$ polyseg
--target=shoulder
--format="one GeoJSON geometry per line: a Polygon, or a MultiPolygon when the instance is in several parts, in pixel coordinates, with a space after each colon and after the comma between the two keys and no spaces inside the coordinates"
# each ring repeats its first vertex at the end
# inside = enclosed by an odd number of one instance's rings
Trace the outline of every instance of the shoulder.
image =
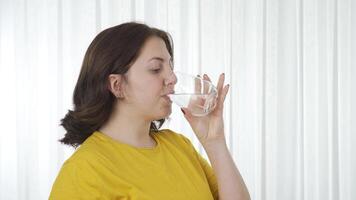
{"type": "Polygon", "coordinates": [[[72,189],[84,187],[84,188],[94,186],[98,188],[100,184],[100,180],[98,170],[100,168],[97,164],[101,162],[96,161],[94,154],[84,148],[79,147],[62,165],[54,183],[53,188],[62,190],[66,189],[72,189]]]}
{"type": "Polygon", "coordinates": [[[71,198],[80,199],[88,199],[94,197],[99,197],[102,183],[94,167],[89,163],[92,163],[88,160],[82,158],[80,159],[69,159],[64,162],[52,186],[49,200],[50,199],[67,199],[71,198]]]}
{"type": "MultiPolygon", "coordinates": [[[[77,177],[78,176],[86,176],[90,174],[93,179],[94,176],[92,175],[96,174],[97,164],[96,165],[98,158],[99,157],[95,156],[95,152],[93,152],[84,148],[78,148],[63,164],[60,170],[61,173],[67,175],[75,173],[77,177]]],[[[86,177],[89,178],[91,177],[86,177]]]]}
{"type": "Polygon", "coordinates": [[[64,174],[70,174],[75,172],[78,176],[84,176],[84,177],[88,178],[92,177],[93,178],[97,175],[99,174],[99,170],[102,169],[104,163],[107,163],[105,159],[105,157],[103,157],[99,151],[94,151],[97,149],[93,148],[89,148],[88,146],[79,146],[68,159],[63,162],[65,163],[63,163],[60,171],[64,174]],[[90,175],[90,177],[86,177],[86,176],[90,175]]]}
{"type": "Polygon", "coordinates": [[[84,145],[80,146],[73,152],[73,154],[63,163],[65,164],[69,164],[82,165],[88,163],[92,160],[95,160],[96,156],[97,153],[90,148],[84,145]]]}

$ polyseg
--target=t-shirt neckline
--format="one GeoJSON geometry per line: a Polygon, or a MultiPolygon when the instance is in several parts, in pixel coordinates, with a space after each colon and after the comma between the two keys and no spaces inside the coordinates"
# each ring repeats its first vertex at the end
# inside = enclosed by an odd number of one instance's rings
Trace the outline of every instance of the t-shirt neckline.
{"type": "Polygon", "coordinates": [[[153,147],[137,147],[130,144],[125,143],[121,141],[114,139],[111,137],[99,131],[96,131],[92,134],[98,137],[115,145],[117,145],[140,151],[146,151],[155,152],[159,150],[160,146],[161,145],[159,140],[156,135],[157,133],[150,132],[150,134],[156,143],[157,144],[153,147]]]}

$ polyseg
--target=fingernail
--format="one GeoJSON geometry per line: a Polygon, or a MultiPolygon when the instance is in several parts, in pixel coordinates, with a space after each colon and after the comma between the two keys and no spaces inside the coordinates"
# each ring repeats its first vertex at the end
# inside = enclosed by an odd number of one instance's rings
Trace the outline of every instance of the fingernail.
{"type": "Polygon", "coordinates": [[[185,116],[185,113],[183,109],[181,107],[181,110],[185,116]]]}

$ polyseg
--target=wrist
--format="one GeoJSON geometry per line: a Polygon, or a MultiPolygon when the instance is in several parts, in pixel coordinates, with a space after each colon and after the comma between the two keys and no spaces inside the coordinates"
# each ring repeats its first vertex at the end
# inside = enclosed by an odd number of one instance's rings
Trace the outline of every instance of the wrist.
{"type": "Polygon", "coordinates": [[[203,147],[206,151],[218,149],[225,148],[227,148],[227,144],[225,139],[222,139],[220,140],[207,141],[202,143],[201,143],[203,147]]]}

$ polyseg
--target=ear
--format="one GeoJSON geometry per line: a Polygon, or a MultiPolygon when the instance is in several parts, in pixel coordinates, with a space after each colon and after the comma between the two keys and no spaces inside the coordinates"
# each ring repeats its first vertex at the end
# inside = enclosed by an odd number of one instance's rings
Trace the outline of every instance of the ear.
{"type": "Polygon", "coordinates": [[[115,96],[118,98],[122,98],[124,97],[123,88],[123,78],[121,74],[110,74],[108,78],[108,88],[113,94],[115,96]]]}

